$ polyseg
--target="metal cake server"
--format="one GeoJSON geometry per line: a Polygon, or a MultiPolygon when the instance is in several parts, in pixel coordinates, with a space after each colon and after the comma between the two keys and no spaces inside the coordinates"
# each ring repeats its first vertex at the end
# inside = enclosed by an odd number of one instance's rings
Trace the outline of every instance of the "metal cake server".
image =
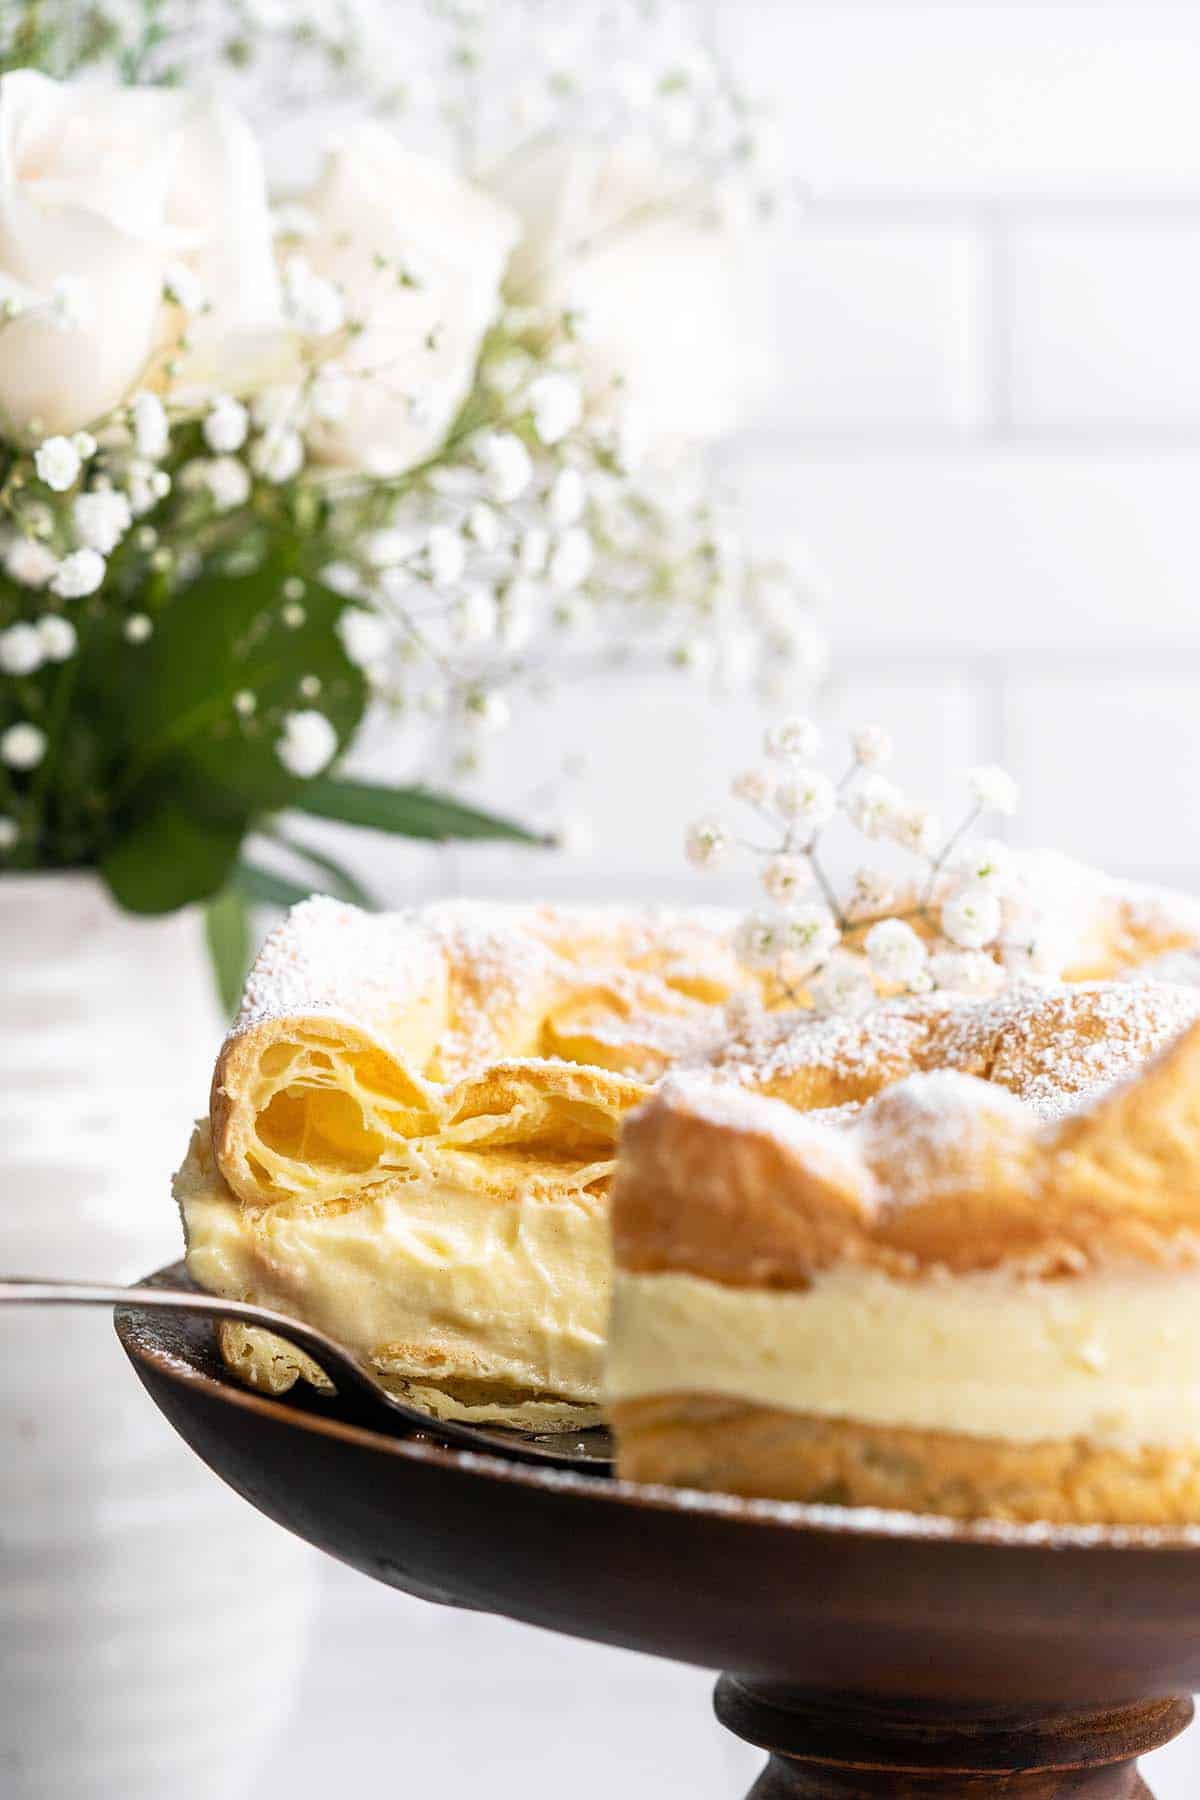
{"type": "Polygon", "coordinates": [[[0,1278],[0,1306],[95,1306],[189,1314],[259,1327],[279,1336],[312,1358],[334,1382],[338,1417],[377,1430],[400,1424],[431,1439],[524,1462],[603,1473],[611,1468],[612,1440],[605,1429],[530,1435],[499,1426],[477,1426],[458,1421],[442,1421],[390,1393],[350,1349],[308,1325],[270,1309],[185,1288],[117,1285],[8,1276],[0,1278]]]}

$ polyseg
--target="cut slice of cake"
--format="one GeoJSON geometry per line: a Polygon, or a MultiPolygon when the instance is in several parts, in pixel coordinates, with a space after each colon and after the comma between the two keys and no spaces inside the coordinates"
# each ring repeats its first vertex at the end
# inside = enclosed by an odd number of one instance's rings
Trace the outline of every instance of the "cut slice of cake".
{"type": "MultiPolygon", "coordinates": [[[[852,1052],[842,1025],[791,1038],[782,1079],[778,1044],[724,1075],[671,1077],[624,1122],[613,1200],[616,1279],[605,1387],[624,1477],[745,1495],[1020,1520],[1143,1522],[1200,1521],[1200,1023],[1200,994],[1170,986],[1097,983],[1082,988],[1009,994],[939,1024],[942,1067],[900,1071],[893,1026],[868,1013],[852,1052]],[[832,1062],[843,1083],[821,1089],[837,1112],[797,1111],[832,1062]],[[894,1079],[884,1087],[865,1072],[883,1065],[894,1079]]],[[[912,1005],[894,1007],[908,1049],[912,1005]]]]}

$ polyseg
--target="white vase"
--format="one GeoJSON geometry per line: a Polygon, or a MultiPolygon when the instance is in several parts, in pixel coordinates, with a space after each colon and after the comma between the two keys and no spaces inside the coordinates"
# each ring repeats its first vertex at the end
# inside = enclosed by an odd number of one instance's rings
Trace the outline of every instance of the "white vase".
{"type": "MultiPolygon", "coordinates": [[[[0,1793],[8,1800],[236,1800],[249,1795],[288,1709],[307,1631],[316,1558],[226,1489],[174,1436],[141,1390],[104,1312],[0,1311],[0,1793]]],[[[180,1255],[182,1244],[168,1185],[195,1114],[203,1110],[219,1028],[197,915],[142,922],[120,912],[90,875],[0,876],[0,1272],[128,1280],[180,1255]]]]}

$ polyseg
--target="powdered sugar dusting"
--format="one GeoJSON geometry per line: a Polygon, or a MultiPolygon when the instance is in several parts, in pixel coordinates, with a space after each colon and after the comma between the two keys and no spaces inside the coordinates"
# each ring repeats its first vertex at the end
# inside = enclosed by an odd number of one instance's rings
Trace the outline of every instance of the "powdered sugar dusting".
{"type": "Polygon", "coordinates": [[[438,1054],[446,1079],[484,1065],[498,1054],[542,1054],[543,1021],[561,1029],[562,1056],[587,1060],[590,1044],[608,1066],[651,1070],[703,1068],[727,1081],[806,1105],[816,1098],[863,1100],[911,1074],[942,1068],[977,1075],[1008,1089],[1049,1120],[1124,1077],[1200,1015],[1200,989],[1162,981],[1015,984],[984,1000],[936,994],[881,1002],[859,1017],[767,1010],[732,954],[730,915],[714,909],[702,912],[537,907],[494,903],[448,903],[417,912],[370,915],[327,898],[298,905],[266,940],[247,985],[235,1032],[264,1019],[326,1010],[402,1043],[405,1019],[422,996],[444,991],[447,1015],[438,1054]],[[806,1093],[802,1084],[816,1072],[829,1078],[806,1093]]]}
{"type": "Polygon", "coordinates": [[[745,1001],[733,1011],[730,1033],[708,1059],[714,1070],[746,1086],[783,1092],[813,1072],[825,1073],[852,1098],[865,1098],[909,1074],[945,1069],[978,1076],[1009,1090],[1048,1120],[1121,1080],[1200,1016],[1200,992],[1163,982],[1020,983],[1014,984],[987,999],[954,999],[940,994],[883,1002],[860,1017],[820,1016],[810,1012],[769,1013],[745,1001]]]}
{"type": "Polygon", "coordinates": [[[544,1019],[556,1009],[590,999],[596,1001],[585,1022],[586,1036],[619,1049],[629,1044],[655,1054],[663,1065],[700,1059],[722,1028],[721,1001],[747,977],[732,954],[732,916],[717,909],[670,910],[531,906],[504,903],[448,902],[421,910],[375,915],[320,897],[298,905],[266,939],[247,982],[234,1033],[269,1019],[326,1011],[402,1045],[406,1018],[420,1000],[439,993],[445,996],[445,1024],[438,1041],[438,1064],[445,1079],[454,1079],[504,1054],[539,1054],[544,1019]]]}
{"type": "Polygon", "coordinates": [[[373,915],[331,899],[318,897],[294,907],[265,940],[248,978],[234,1030],[242,1030],[265,1019],[314,1011],[327,1011],[372,1021],[399,1011],[437,974],[437,947],[414,913],[399,912],[373,915]]]}
{"type": "Polygon", "coordinates": [[[1047,1119],[1057,1118],[1081,1103],[1095,1098],[1126,1077],[1200,1017],[1200,992],[1170,984],[1148,983],[1088,983],[1060,989],[1045,996],[1040,1005],[1011,1014],[999,1037],[989,1077],[1016,1093],[1047,1119]]]}

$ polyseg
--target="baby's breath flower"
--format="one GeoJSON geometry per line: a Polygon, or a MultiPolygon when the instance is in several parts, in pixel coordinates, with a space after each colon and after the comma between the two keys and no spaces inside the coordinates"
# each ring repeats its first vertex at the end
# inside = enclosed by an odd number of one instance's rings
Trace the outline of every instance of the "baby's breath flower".
{"type": "Polygon", "coordinates": [[[257,697],[252,691],[243,689],[234,694],[232,703],[235,711],[242,719],[253,717],[257,709],[257,697]]]}
{"type": "Polygon", "coordinates": [[[851,740],[855,761],[859,767],[881,767],[891,760],[893,749],[892,741],[888,733],[879,725],[868,725],[852,731],[851,740]]]}
{"type": "Polygon", "coordinates": [[[529,526],[522,534],[518,547],[517,562],[520,574],[531,577],[540,575],[545,571],[550,549],[550,537],[548,531],[540,525],[529,526]]]}
{"type": "Polygon", "coordinates": [[[39,727],[27,720],[12,725],[0,735],[0,760],[16,771],[28,771],[38,766],[43,759],[47,746],[46,734],[39,727]]]}
{"type": "Polygon", "coordinates": [[[360,541],[359,548],[363,559],[375,568],[386,568],[408,560],[414,553],[418,541],[413,533],[393,526],[380,528],[366,533],[360,541]]]}
{"type": "Polygon", "coordinates": [[[129,616],[124,625],[124,636],[131,645],[140,645],[149,640],[153,631],[153,622],[147,614],[138,612],[129,616]]]}
{"type": "Polygon", "coordinates": [[[761,877],[762,886],[770,899],[783,906],[788,905],[811,887],[813,878],[811,868],[806,859],[794,856],[782,855],[770,859],[764,866],[761,877]]]}
{"type": "Polygon", "coordinates": [[[975,841],[964,843],[953,855],[951,866],[968,884],[985,888],[1002,897],[1011,885],[1013,873],[1012,853],[1005,844],[995,840],[975,841]]]}
{"type": "Polygon", "coordinates": [[[734,797],[755,806],[763,806],[769,798],[771,791],[771,776],[765,771],[758,768],[749,768],[739,773],[734,779],[731,785],[731,791],[734,797]]]}
{"type": "Polygon", "coordinates": [[[132,524],[132,509],[127,496],[114,490],[101,489],[79,494],[73,503],[72,516],[76,535],[81,545],[93,549],[105,557],[111,553],[132,524]]]}
{"type": "Polygon", "coordinates": [[[45,658],[53,662],[61,662],[69,659],[76,652],[78,640],[75,628],[69,620],[58,614],[48,613],[38,622],[37,629],[45,658]]]}
{"type": "Polygon", "coordinates": [[[771,727],[766,733],[764,747],[767,755],[778,760],[801,762],[816,754],[820,747],[821,735],[816,725],[810,721],[800,718],[788,718],[771,727]]]}
{"type": "Polygon", "coordinates": [[[822,969],[812,976],[808,987],[814,1004],[820,1011],[854,1016],[866,1010],[876,998],[876,991],[868,963],[863,957],[847,952],[835,952],[822,969]]]}
{"type": "Polygon", "coordinates": [[[162,402],[157,396],[148,392],[141,392],[132,400],[131,413],[135,446],[139,456],[151,461],[157,461],[165,455],[169,447],[170,437],[168,417],[162,402]]]}
{"type": "Polygon", "coordinates": [[[779,919],[775,914],[760,912],[748,915],[741,920],[735,934],[734,944],[738,959],[751,968],[771,968],[776,964],[782,952],[783,945],[779,919]]]}
{"type": "Polygon", "coordinates": [[[60,435],[48,438],[37,448],[34,459],[37,475],[48,487],[57,492],[65,492],[73,486],[81,473],[82,461],[78,449],[69,438],[60,435]]]}
{"type": "Polygon", "coordinates": [[[688,859],[695,867],[708,870],[718,867],[724,861],[730,846],[727,831],[720,821],[710,818],[695,821],[689,828],[686,835],[685,848],[688,859]]]}
{"type": "Polygon", "coordinates": [[[998,766],[983,766],[970,769],[967,778],[968,792],[977,807],[1010,816],[1016,809],[1018,797],[1017,785],[1011,775],[998,766]]]}
{"type": "Polygon", "coordinates": [[[157,503],[171,491],[171,477],[166,471],[156,468],[150,462],[139,459],[129,464],[124,473],[124,483],[134,517],[141,517],[152,510],[157,503]]]}
{"type": "Polygon", "coordinates": [[[50,584],[51,590],[61,598],[72,599],[85,597],[98,590],[105,579],[106,565],[104,558],[94,549],[85,547],[69,553],[62,561],[50,584]]]}
{"type": "Polygon", "coordinates": [[[480,448],[480,454],[492,499],[501,505],[507,505],[520,498],[529,486],[533,476],[533,464],[529,452],[519,438],[510,433],[494,433],[485,438],[480,448]]]}
{"type": "Polygon", "coordinates": [[[95,455],[98,445],[96,438],[89,432],[85,430],[79,430],[72,434],[71,441],[82,462],[86,462],[95,455]]]}
{"type": "MultiPolygon", "coordinates": [[[[252,491],[251,475],[245,464],[234,455],[224,455],[209,459],[204,459],[198,464],[202,484],[207,490],[217,511],[232,511],[246,504],[252,491]]],[[[189,469],[198,465],[189,464],[189,469]]]]}
{"type": "Polygon", "coordinates": [[[474,645],[485,643],[495,637],[498,623],[498,610],[495,592],[484,583],[472,583],[455,604],[452,613],[452,626],[459,643],[474,645]]]}
{"type": "Polygon", "coordinates": [[[305,624],[307,617],[307,612],[303,605],[295,601],[289,601],[282,606],[280,613],[281,620],[287,629],[296,630],[305,624]]]}
{"type": "Polygon", "coordinates": [[[46,545],[29,538],[21,537],[10,543],[4,555],[4,569],[9,578],[24,586],[35,588],[44,587],[58,570],[59,559],[46,545]]]}
{"type": "Polygon", "coordinates": [[[933,856],[941,839],[941,827],[937,816],[929,810],[921,808],[904,808],[893,816],[887,827],[888,835],[904,848],[924,856],[933,856]]]}
{"type": "Polygon", "coordinates": [[[882,871],[863,865],[856,870],[853,880],[853,907],[858,912],[877,912],[892,903],[894,891],[891,881],[882,871]]]}
{"type": "Polygon", "coordinates": [[[556,370],[537,377],[529,387],[529,401],[538,438],[549,447],[557,444],[573,430],[582,417],[583,405],[580,384],[576,377],[556,370]]]}
{"type": "Polygon", "coordinates": [[[564,532],[554,549],[549,566],[549,579],[554,586],[562,590],[569,590],[582,584],[590,573],[593,562],[593,546],[590,534],[584,527],[574,526],[564,532]]]}
{"type": "Polygon", "coordinates": [[[256,473],[271,484],[282,485],[293,479],[304,465],[304,445],[298,431],[284,426],[277,426],[267,430],[254,444],[250,454],[250,461],[256,473]]]}
{"type": "Polygon", "coordinates": [[[347,659],[359,669],[367,669],[381,661],[391,646],[391,629],[379,614],[357,607],[347,607],[338,618],[336,629],[347,659]]]}
{"type": "Polygon", "coordinates": [[[473,539],[484,552],[494,552],[498,547],[502,538],[502,527],[500,519],[494,508],[485,502],[479,501],[471,508],[468,518],[468,530],[473,539]]]}
{"type": "Polygon", "coordinates": [[[837,809],[837,794],[834,782],[821,770],[799,770],[791,777],[778,785],[774,795],[775,805],[784,818],[811,831],[817,831],[833,817],[837,809]]]}
{"type": "Polygon", "coordinates": [[[335,593],[348,598],[357,598],[362,596],[364,592],[363,581],[359,571],[352,563],[341,561],[331,561],[320,570],[320,578],[326,587],[335,593]]]}
{"type": "Polygon", "coordinates": [[[26,623],[16,623],[0,633],[0,672],[16,677],[22,677],[34,673],[44,659],[45,647],[36,626],[26,623]]]}
{"type": "Polygon", "coordinates": [[[944,903],[941,913],[942,932],[952,943],[966,950],[980,950],[995,939],[1001,927],[1001,904],[996,895],[976,885],[963,890],[944,903]]]}
{"type": "Polygon", "coordinates": [[[587,495],[583,476],[577,468],[568,465],[558,471],[547,497],[547,509],[553,525],[561,530],[577,523],[584,513],[587,495]]]}
{"type": "Polygon", "coordinates": [[[869,775],[858,782],[849,793],[845,803],[847,815],[854,826],[866,836],[875,839],[885,835],[904,805],[899,789],[882,776],[869,775]]]}
{"type": "Polygon", "coordinates": [[[973,997],[986,997],[997,991],[1003,984],[1005,976],[1003,968],[990,956],[977,951],[953,950],[939,950],[931,956],[929,962],[929,972],[936,988],[973,997]]]}
{"type": "Polygon", "coordinates": [[[864,945],[873,973],[883,981],[904,987],[911,987],[926,971],[927,952],[925,943],[909,924],[901,920],[893,918],[879,921],[866,933],[864,945]]]}
{"type": "Polygon", "coordinates": [[[15,847],[20,838],[20,830],[17,821],[7,815],[0,815],[0,854],[15,847]]]}
{"type": "Polygon", "coordinates": [[[245,442],[249,431],[250,419],[248,410],[241,402],[229,395],[219,395],[212,402],[203,424],[203,435],[210,449],[221,455],[235,453],[245,442]]]}
{"type": "Polygon", "coordinates": [[[311,709],[304,709],[285,714],[282,734],[276,745],[276,755],[287,772],[300,779],[309,779],[322,772],[332,760],[338,748],[337,734],[330,720],[321,712],[311,709]]]}
{"type": "Polygon", "coordinates": [[[450,526],[438,524],[430,530],[425,547],[429,571],[434,584],[441,587],[451,586],[461,578],[466,567],[467,549],[461,534],[450,526]]]}
{"type": "Polygon", "coordinates": [[[806,903],[784,914],[778,923],[780,954],[791,971],[802,979],[822,963],[839,941],[840,933],[836,920],[828,907],[820,903],[806,903]]]}

